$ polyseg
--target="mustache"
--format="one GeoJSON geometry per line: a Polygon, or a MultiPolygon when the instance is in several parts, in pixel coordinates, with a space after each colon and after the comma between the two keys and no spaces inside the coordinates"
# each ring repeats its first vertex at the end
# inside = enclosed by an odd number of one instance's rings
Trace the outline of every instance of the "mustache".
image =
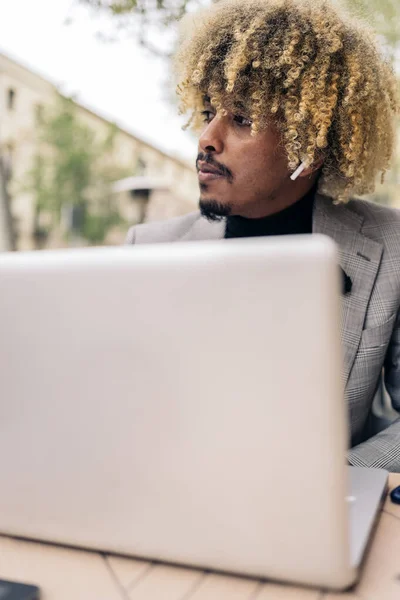
{"type": "Polygon", "coordinates": [[[229,168],[215,160],[211,154],[203,153],[199,153],[196,160],[196,168],[198,172],[199,170],[198,164],[200,161],[206,163],[218,170],[220,174],[228,179],[231,183],[233,179],[233,175],[229,168]]]}

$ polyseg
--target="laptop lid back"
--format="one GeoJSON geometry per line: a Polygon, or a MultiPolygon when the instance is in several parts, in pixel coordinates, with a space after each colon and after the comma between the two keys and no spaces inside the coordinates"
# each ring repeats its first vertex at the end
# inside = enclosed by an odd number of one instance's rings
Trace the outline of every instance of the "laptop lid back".
{"type": "Polygon", "coordinates": [[[200,242],[112,249],[92,249],[4,255],[0,257],[1,380],[0,463],[2,490],[0,497],[0,532],[239,573],[338,587],[346,585],[354,575],[349,566],[345,463],[347,436],[345,408],[340,380],[339,285],[337,256],[333,242],[319,235],[283,239],[200,242]]]}

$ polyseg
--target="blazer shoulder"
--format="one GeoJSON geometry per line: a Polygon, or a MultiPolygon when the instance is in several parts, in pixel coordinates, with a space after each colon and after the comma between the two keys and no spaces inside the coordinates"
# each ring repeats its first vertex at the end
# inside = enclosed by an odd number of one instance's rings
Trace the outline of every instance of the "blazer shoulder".
{"type": "Polygon", "coordinates": [[[400,209],[379,204],[365,200],[352,200],[348,203],[350,209],[362,216],[363,220],[361,232],[365,235],[381,244],[385,250],[385,256],[400,261],[400,209]]]}
{"type": "Polygon", "coordinates": [[[397,228],[400,224],[400,209],[380,204],[364,199],[352,199],[348,204],[348,208],[360,215],[364,218],[364,226],[385,226],[392,225],[397,228]]]}
{"type": "Polygon", "coordinates": [[[196,211],[186,215],[173,218],[168,220],[150,223],[146,223],[134,226],[129,229],[126,239],[126,244],[154,243],[158,243],[179,241],[191,228],[200,217],[200,212],[196,211]]]}

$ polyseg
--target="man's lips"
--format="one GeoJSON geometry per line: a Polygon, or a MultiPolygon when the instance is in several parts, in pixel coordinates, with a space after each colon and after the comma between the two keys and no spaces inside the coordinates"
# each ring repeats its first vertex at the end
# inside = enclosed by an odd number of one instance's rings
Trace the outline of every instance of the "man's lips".
{"type": "Polygon", "coordinates": [[[209,164],[204,162],[198,162],[198,177],[200,182],[208,182],[217,179],[225,177],[223,173],[216,168],[209,164]]]}

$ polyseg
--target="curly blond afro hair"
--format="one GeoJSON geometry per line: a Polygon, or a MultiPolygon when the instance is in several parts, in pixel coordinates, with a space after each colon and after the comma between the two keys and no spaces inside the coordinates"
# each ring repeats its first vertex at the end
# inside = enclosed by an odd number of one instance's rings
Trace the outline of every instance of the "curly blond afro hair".
{"type": "Polygon", "coordinates": [[[294,170],[302,160],[310,165],[323,158],[324,162],[318,189],[338,201],[346,201],[351,195],[363,195],[374,191],[377,174],[382,173],[382,181],[393,153],[395,137],[395,116],[399,111],[397,84],[392,67],[381,50],[374,34],[370,29],[329,2],[320,0],[222,0],[194,15],[189,15],[182,24],[180,44],[175,59],[181,113],[190,113],[189,127],[201,128],[204,97],[208,96],[215,109],[225,115],[227,111],[239,110],[252,120],[252,134],[256,135],[272,120],[280,126],[288,158],[288,168],[294,170]]]}

